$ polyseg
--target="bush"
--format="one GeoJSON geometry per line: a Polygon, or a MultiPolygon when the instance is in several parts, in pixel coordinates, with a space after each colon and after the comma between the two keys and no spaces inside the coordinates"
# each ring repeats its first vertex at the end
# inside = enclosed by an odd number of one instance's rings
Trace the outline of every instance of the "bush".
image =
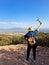
{"type": "Polygon", "coordinates": [[[12,40],[12,44],[23,44],[24,41],[22,40],[24,40],[23,36],[13,36],[12,40]]]}
{"type": "Polygon", "coordinates": [[[0,45],[10,45],[12,41],[12,39],[5,35],[3,36],[4,35],[0,35],[0,45]]]}
{"type": "MultiPolygon", "coordinates": [[[[26,43],[23,36],[21,35],[22,36],[18,35],[17,36],[15,35],[0,35],[0,45],[4,45],[17,44],[22,44],[26,43]]],[[[39,33],[37,36],[38,42],[39,40],[39,45],[42,46],[48,46],[49,48],[49,33],[39,33]]]]}
{"type": "Polygon", "coordinates": [[[49,33],[39,33],[37,37],[39,41],[39,45],[42,46],[48,46],[49,48],[49,33]]]}

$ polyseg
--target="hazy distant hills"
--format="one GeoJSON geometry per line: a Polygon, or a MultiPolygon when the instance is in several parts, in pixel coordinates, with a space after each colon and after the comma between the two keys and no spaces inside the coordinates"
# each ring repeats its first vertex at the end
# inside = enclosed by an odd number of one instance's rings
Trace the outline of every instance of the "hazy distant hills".
{"type": "Polygon", "coordinates": [[[28,30],[25,28],[11,28],[7,29],[0,29],[0,32],[26,32],[28,30]]]}
{"type": "Polygon", "coordinates": [[[41,32],[49,33],[49,28],[44,28],[40,29],[40,33],[41,32]]]}
{"type": "MultiPolygon", "coordinates": [[[[18,28],[14,28],[4,29],[0,29],[0,32],[26,32],[27,30],[27,28],[20,28],[16,27],[18,28]]],[[[43,28],[39,30],[41,31],[39,32],[49,32],[49,28],[43,28]]]]}

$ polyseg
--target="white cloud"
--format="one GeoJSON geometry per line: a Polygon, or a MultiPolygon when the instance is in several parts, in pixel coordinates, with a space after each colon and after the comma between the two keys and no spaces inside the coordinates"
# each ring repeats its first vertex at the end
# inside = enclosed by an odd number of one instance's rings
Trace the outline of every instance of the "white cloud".
{"type": "Polygon", "coordinates": [[[0,28],[8,28],[19,27],[26,28],[27,26],[28,25],[24,22],[0,22],[0,28]]]}
{"type": "Polygon", "coordinates": [[[24,23],[20,22],[0,22],[0,24],[21,24],[21,25],[26,23],[22,22],[24,23]]]}
{"type": "MultiPolygon", "coordinates": [[[[3,28],[9,28],[18,27],[23,28],[27,28],[31,26],[34,26],[32,27],[37,28],[39,24],[38,22],[15,22],[17,21],[13,22],[14,21],[10,22],[0,22],[0,29],[3,28]]],[[[45,21],[47,22],[43,22],[43,24],[41,28],[49,28],[49,22],[45,21]]]]}

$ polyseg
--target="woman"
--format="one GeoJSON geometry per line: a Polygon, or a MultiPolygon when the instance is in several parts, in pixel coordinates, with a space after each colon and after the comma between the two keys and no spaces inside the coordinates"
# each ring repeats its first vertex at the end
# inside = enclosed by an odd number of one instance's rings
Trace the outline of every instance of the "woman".
{"type": "Polygon", "coordinates": [[[32,26],[28,28],[28,34],[27,32],[24,36],[25,40],[26,38],[28,43],[27,50],[27,56],[25,60],[24,61],[28,63],[29,61],[29,57],[31,49],[32,49],[33,55],[33,62],[36,62],[36,49],[38,45],[38,40],[37,42],[36,37],[39,32],[40,26],[41,28],[42,23],[38,20],[40,23],[40,24],[36,30],[34,30],[34,28],[32,26]],[[29,44],[31,43],[27,40],[30,38],[33,37],[35,42],[34,44],[29,44]]]}

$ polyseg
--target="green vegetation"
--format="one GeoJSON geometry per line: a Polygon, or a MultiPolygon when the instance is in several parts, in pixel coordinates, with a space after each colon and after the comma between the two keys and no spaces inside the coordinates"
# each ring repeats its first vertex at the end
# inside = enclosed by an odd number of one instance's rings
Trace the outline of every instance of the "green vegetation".
{"type": "Polygon", "coordinates": [[[39,41],[39,45],[42,46],[48,46],[49,48],[49,33],[39,33],[37,37],[37,38],[39,41]]]}
{"type": "MultiPolygon", "coordinates": [[[[23,35],[10,35],[0,34],[0,46],[6,45],[17,44],[21,44],[26,43],[24,39],[23,35]]],[[[42,46],[48,46],[49,48],[49,33],[39,33],[37,36],[38,42],[39,40],[39,45],[42,46]]]]}
{"type": "Polygon", "coordinates": [[[0,34],[0,46],[8,45],[15,44],[22,44],[24,40],[23,36],[21,35],[12,35],[0,34]]]}

